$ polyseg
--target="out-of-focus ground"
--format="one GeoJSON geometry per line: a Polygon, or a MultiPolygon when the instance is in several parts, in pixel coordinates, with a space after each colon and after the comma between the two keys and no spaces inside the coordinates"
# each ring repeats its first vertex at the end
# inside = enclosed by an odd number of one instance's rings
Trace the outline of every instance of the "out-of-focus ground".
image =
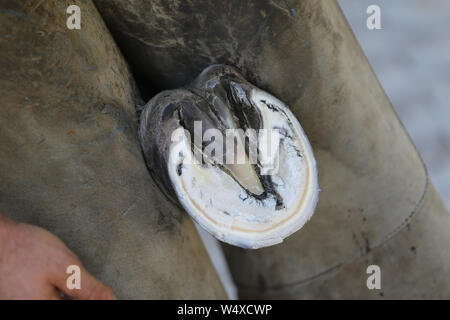
{"type": "MultiPolygon", "coordinates": [[[[427,166],[432,180],[442,197],[448,208],[450,208],[450,0],[338,0],[341,7],[381,83],[415,144],[419,150],[427,166]],[[381,30],[369,30],[366,25],[367,16],[366,8],[373,4],[379,5],[381,10],[381,30]]],[[[205,231],[198,227],[201,236],[229,296],[233,299],[237,298],[236,288],[231,277],[221,248],[217,241],[205,231]]]]}
{"type": "Polygon", "coordinates": [[[427,166],[430,177],[443,199],[447,207],[450,208],[450,0],[339,0],[338,1],[360,44],[399,116],[421,154],[427,166]],[[366,25],[367,6],[377,4],[381,10],[381,30],[369,30],[366,25]]]}

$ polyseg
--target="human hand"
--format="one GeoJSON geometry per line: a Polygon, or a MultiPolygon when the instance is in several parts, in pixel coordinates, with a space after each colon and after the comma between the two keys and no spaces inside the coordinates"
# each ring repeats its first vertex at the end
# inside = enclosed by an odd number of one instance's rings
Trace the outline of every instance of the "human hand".
{"type": "Polygon", "coordinates": [[[15,222],[0,215],[0,299],[60,299],[64,297],[76,299],[115,299],[112,288],[103,284],[90,275],[75,255],[66,247],[64,243],[55,236],[42,228],[22,223],[15,222]],[[81,289],[67,289],[67,279],[70,275],[66,274],[67,266],[76,265],[80,268],[81,289]]]}

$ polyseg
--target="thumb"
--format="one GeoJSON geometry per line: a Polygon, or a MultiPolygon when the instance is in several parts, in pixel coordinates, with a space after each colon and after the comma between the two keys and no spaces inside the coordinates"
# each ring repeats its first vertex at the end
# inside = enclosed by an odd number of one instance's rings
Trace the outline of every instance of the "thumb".
{"type": "Polygon", "coordinates": [[[75,299],[84,300],[114,300],[118,299],[114,296],[112,287],[102,283],[96,279],[83,268],[81,273],[85,275],[81,277],[81,288],[73,290],[65,290],[66,293],[75,299]]]}
{"type": "Polygon", "coordinates": [[[66,265],[75,265],[79,267],[79,278],[80,284],[79,288],[69,288],[69,285],[67,284],[69,275],[64,272],[67,268],[59,268],[58,267],[59,271],[56,276],[56,272],[52,273],[55,275],[52,281],[57,288],[65,294],[70,297],[74,299],[83,300],[114,300],[118,299],[114,296],[112,287],[104,284],[99,281],[95,278],[83,267],[79,261],[74,260],[66,265]]]}

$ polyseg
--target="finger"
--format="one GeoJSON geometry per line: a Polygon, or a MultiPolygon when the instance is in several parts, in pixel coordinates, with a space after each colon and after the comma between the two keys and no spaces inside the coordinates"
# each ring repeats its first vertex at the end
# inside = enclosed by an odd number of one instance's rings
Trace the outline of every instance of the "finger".
{"type": "Polygon", "coordinates": [[[53,287],[51,291],[43,298],[41,299],[45,300],[63,300],[63,298],[60,291],[55,287],[53,287]]]}
{"type": "Polygon", "coordinates": [[[113,289],[109,286],[102,283],[96,279],[83,268],[82,267],[81,271],[83,275],[81,279],[81,289],[70,290],[70,292],[66,292],[70,295],[75,299],[88,300],[115,300],[116,298],[113,293],[113,289]]]}
{"type": "Polygon", "coordinates": [[[74,299],[89,300],[87,299],[98,300],[112,300],[116,299],[113,293],[112,287],[105,285],[92,276],[82,265],[78,259],[70,252],[52,268],[50,282],[65,294],[74,299]],[[79,269],[70,270],[69,274],[67,271],[69,266],[77,266],[79,269]],[[79,286],[74,287],[72,281],[74,277],[78,277],[75,281],[79,286]]]}

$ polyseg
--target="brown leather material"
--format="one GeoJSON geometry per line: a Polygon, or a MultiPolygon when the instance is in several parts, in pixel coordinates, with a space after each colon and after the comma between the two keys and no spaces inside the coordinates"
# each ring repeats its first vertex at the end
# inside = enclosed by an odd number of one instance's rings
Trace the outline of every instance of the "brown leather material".
{"type": "Polygon", "coordinates": [[[187,215],[168,201],[156,186],[147,171],[138,140],[135,104],[139,98],[127,66],[97,10],[91,1],[0,1],[0,82],[2,105],[0,111],[0,211],[11,218],[40,226],[59,236],[78,256],[91,273],[114,288],[118,298],[151,298],[192,299],[226,298],[223,288],[193,224],[187,215]],[[70,30],[66,27],[67,7],[73,3],[81,7],[81,30],[70,30]]]}
{"type": "Polygon", "coordinates": [[[372,249],[368,253],[322,273],[312,278],[264,289],[240,286],[240,297],[272,299],[381,299],[448,299],[450,295],[450,280],[447,275],[450,256],[447,246],[450,242],[450,217],[434,187],[430,184],[427,192],[413,219],[389,240],[372,249]],[[369,265],[376,265],[380,267],[381,288],[369,290],[366,283],[371,273],[366,273],[369,265]]]}
{"type": "MultiPolygon", "coordinates": [[[[150,1],[144,0],[118,1],[94,0],[97,6],[131,66],[144,82],[157,84],[158,89],[174,88],[189,82],[206,66],[215,63],[223,63],[237,67],[248,80],[286,102],[299,120],[310,140],[318,163],[321,193],[317,209],[312,219],[299,231],[279,245],[254,251],[225,246],[232,273],[244,298],[262,298],[339,297],[339,286],[311,290],[311,286],[323,284],[318,279],[364,257],[405,230],[423,205],[428,183],[426,169],[360,48],[339,7],[335,1],[178,1],[150,1]],[[305,291],[295,284],[310,283],[305,291]],[[276,290],[291,286],[296,290],[276,290]]],[[[411,252],[391,249],[392,270],[408,270],[410,261],[403,256],[411,252]]],[[[427,264],[418,264],[415,273],[441,271],[442,263],[449,260],[450,256],[443,258],[429,259],[427,264]]],[[[448,286],[436,293],[430,285],[416,288],[417,296],[440,297],[448,293],[448,286]]],[[[446,226],[448,217],[438,199],[433,196],[434,204],[427,206],[446,226]]],[[[387,290],[396,297],[413,292],[406,283],[392,282],[400,288],[387,290]]],[[[364,269],[360,275],[350,274],[338,279],[358,287],[361,277],[367,276],[364,269]]],[[[441,237],[440,252],[448,251],[448,235],[436,233],[435,237],[441,237]]]]}

